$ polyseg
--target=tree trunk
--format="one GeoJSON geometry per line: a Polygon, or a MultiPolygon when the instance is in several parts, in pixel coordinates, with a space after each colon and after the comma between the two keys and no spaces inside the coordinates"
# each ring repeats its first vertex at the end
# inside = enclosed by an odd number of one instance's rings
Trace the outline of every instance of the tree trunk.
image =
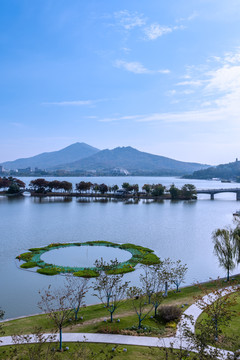
{"type": "Polygon", "coordinates": [[[62,328],[60,325],[59,332],[59,350],[62,351],[62,328]]]}
{"type": "Polygon", "coordinates": [[[167,297],[168,295],[168,283],[169,282],[165,281],[165,290],[164,297],[167,297]]]}
{"type": "Polygon", "coordinates": [[[151,295],[148,295],[148,304],[152,303],[151,302],[151,295]]]}
{"type": "Polygon", "coordinates": [[[228,267],[227,272],[227,281],[229,281],[229,272],[230,272],[228,267]]]}
{"type": "Polygon", "coordinates": [[[113,321],[113,312],[109,313],[111,314],[111,324],[113,321]]]}
{"type": "Polygon", "coordinates": [[[138,329],[141,329],[141,324],[142,320],[140,316],[139,315],[139,320],[138,329]]]}

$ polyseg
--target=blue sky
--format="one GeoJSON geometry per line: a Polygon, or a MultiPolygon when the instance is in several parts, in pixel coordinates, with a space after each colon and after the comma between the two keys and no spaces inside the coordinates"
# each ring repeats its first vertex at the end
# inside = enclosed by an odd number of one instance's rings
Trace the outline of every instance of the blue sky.
{"type": "Polygon", "coordinates": [[[84,142],[101,149],[130,145],[140,150],[181,160],[215,164],[233,161],[240,156],[239,130],[240,124],[240,0],[172,0],[168,1],[156,0],[80,0],[0,0],[0,161],[13,160],[20,157],[28,157],[42,152],[57,150],[77,141],[84,142]]]}

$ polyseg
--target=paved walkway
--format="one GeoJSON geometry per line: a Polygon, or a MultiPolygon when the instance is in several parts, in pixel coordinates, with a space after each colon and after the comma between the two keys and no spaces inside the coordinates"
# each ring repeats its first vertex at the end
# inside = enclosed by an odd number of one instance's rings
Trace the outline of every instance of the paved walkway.
{"type": "MultiPolygon", "coordinates": [[[[176,336],[172,337],[159,338],[157,337],[135,336],[119,335],[110,334],[74,333],[63,333],[63,342],[79,342],[113,344],[145,346],[150,347],[165,347],[169,348],[172,347],[176,349],[182,348],[187,350],[192,348],[192,345],[187,338],[182,337],[182,328],[185,323],[193,333],[194,332],[197,319],[203,310],[200,309],[195,303],[188,308],[183,314],[182,318],[179,323],[176,332],[176,336]],[[187,319],[190,315],[192,320],[187,319]]],[[[5,337],[0,337],[0,346],[13,345],[12,336],[7,336],[5,337]]],[[[216,296],[212,293],[204,297],[208,302],[210,304],[216,300],[216,296]]],[[[233,355],[233,353],[225,350],[221,350],[221,358],[227,358],[228,355],[233,355]]],[[[231,287],[222,290],[222,296],[226,295],[226,293],[233,292],[237,289],[231,287]]],[[[45,334],[46,340],[49,336],[53,336],[55,334],[45,334]]],[[[31,335],[31,341],[34,342],[37,340],[31,335]]],[[[209,346],[209,350],[214,348],[210,347],[209,346]]],[[[54,340],[58,342],[58,339],[54,340]]]]}

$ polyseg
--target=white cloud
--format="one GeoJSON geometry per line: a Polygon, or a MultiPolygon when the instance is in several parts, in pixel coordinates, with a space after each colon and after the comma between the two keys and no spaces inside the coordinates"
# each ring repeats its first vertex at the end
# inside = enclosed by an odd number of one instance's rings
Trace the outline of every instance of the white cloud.
{"type": "MultiPolygon", "coordinates": [[[[189,94],[195,90],[197,96],[197,102],[188,110],[164,113],[155,113],[135,115],[110,118],[106,118],[99,121],[122,121],[126,120],[140,122],[148,122],[185,123],[187,122],[192,123],[196,122],[200,123],[221,122],[225,122],[234,126],[239,126],[240,112],[240,107],[239,103],[240,95],[240,48],[233,53],[225,54],[221,61],[217,60],[217,66],[207,71],[205,66],[195,68],[197,78],[194,77],[194,67],[192,70],[191,79],[177,84],[190,87],[178,92],[174,89],[169,91],[167,95],[189,94]]],[[[138,69],[138,73],[150,72],[141,65],[138,69]]],[[[130,67],[129,71],[137,69],[130,67]]]]}
{"type": "Polygon", "coordinates": [[[180,29],[184,29],[185,27],[181,25],[179,26],[163,26],[159,24],[155,23],[147,27],[145,27],[144,31],[147,40],[154,40],[164,35],[180,29]]]}
{"type": "Polygon", "coordinates": [[[164,26],[162,26],[158,24],[151,24],[151,25],[145,28],[144,31],[147,38],[147,39],[152,40],[154,40],[163,35],[169,33],[170,33],[174,30],[170,27],[164,26]]]}
{"type": "Polygon", "coordinates": [[[203,80],[190,80],[188,81],[180,82],[175,85],[182,86],[201,86],[203,84],[203,80]]]}
{"type": "Polygon", "coordinates": [[[148,69],[145,67],[139,62],[129,62],[121,60],[116,60],[114,64],[117,68],[122,68],[130,72],[137,74],[155,74],[153,73],[169,74],[170,72],[171,71],[167,69],[157,70],[152,70],[148,69]]]}
{"type": "Polygon", "coordinates": [[[132,13],[127,10],[120,10],[122,11],[115,12],[114,15],[115,19],[118,21],[119,25],[123,27],[126,30],[131,30],[135,28],[136,27],[140,27],[144,25],[145,25],[146,21],[142,14],[140,14],[136,12],[132,12],[132,13]]]}

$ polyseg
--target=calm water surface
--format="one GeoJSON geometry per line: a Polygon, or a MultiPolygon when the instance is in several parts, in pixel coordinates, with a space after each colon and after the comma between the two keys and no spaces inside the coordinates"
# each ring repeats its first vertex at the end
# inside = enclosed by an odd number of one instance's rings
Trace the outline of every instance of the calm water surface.
{"type": "MultiPolygon", "coordinates": [[[[172,202],[167,200],[162,202],[142,201],[135,203],[131,201],[125,202],[113,200],[108,202],[58,198],[52,199],[45,198],[41,199],[26,197],[15,199],[0,198],[0,307],[6,311],[5,318],[24,315],[39,312],[37,305],[39,299],[38,290],[44,288],[50,284],[57,287],[64,283],[64,276],[55,276],[50,278],[33,272],[19,269],[14,257],[32,247],[40,247],[53,242],[80,242],[96,240],[104,240],[119,243],[129,242],[151,248],[161,258],[169,257],[175,260],[180,259],[189,266],[185,284],[190,284],[197,280],[202,281],[214,277],[225,275],[213,254],[211,235],[214,229],[228,225],[232,223],[232,213],[240,208],[240,204],[235,200],[235,194],[217,194],[215,200],[211,201],[208,195],[200,195],[198,201],[184,201],[172,202]]],[[[109,178],[66,178],[74,183],[82,180],[100,183],[104,182],[108,185],[121,184],[126,181],[130,183],[137,183],[141,186],[145,183],[161,183],[168,186],[174,182],[179,187],[187,182],[194,183],[197,188],[224,188],[236,187],[238,184],[224,184],[212,181],[188,180],[173,178],[115,177],[109,178]]],[[[83,256],[88,264],[95,260],[95,255],[99,258],[104,255],[104,251],[94,253],[90,251],[83,256]]],[[[124,279],[129,280],[137,284],[140,271],[138,268],[134,273],[124,275],[124,279]]],[[[97,300],[90,292],[87,297],[87,303],[92,303],[97,300]]],[[[105,260],[110,261],[111,256],[108,252],[105,260]]],[[[75,259],[68,254],[69,263],[75,259]]],[[[23,181],[28,182],[32,179],[27,178],[23,181]]],[[[111,258],[116,258],[116,252],[111,258]]]]}

